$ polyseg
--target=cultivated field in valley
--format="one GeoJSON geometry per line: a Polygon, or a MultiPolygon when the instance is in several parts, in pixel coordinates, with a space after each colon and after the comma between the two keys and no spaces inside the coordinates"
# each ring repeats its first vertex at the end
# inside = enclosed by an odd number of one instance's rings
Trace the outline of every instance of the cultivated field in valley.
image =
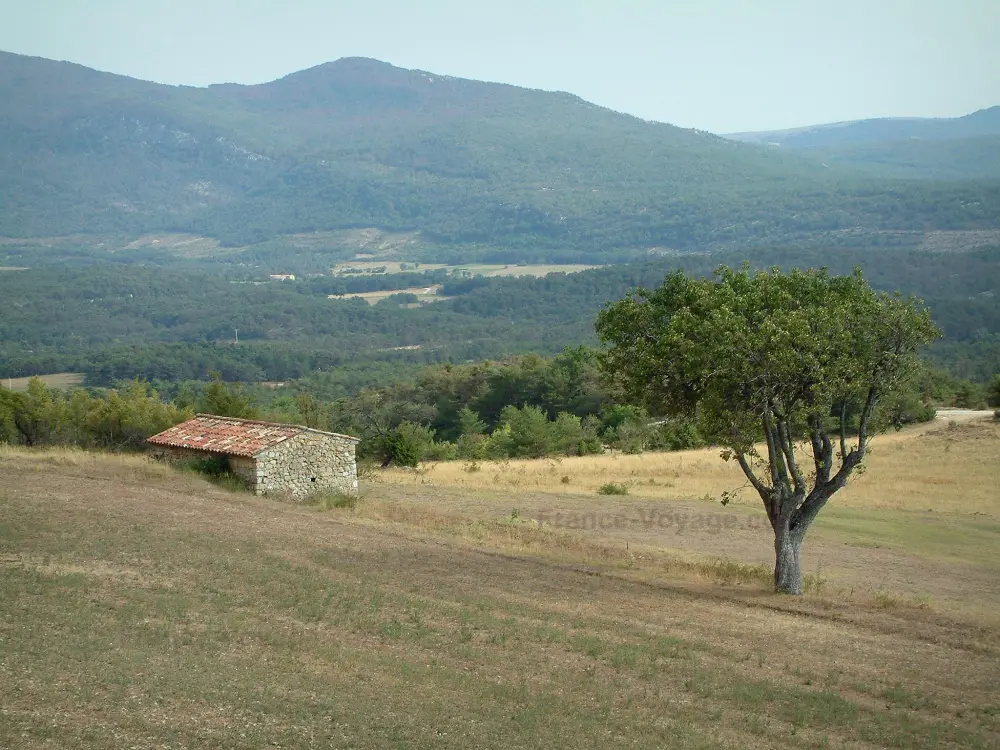
{"type": "Polygon", "coordinates": [[[431,302],[436,300],[447,299],[438,294],[440,286],[437,285],[429,287],[419,287],[395,290],[383,290],[371,292],[356,293],[343,295],[327,295],[331,299],[340,299],[357,298],[366,300],[368,303],[373,305],[393,295],[400,294],[412,294],[417,296],[419,302],[431,302]]]}
{"type": "Polygon", "coordinates": [[[382,273],[398,273],[404,271],[426,271],[448,269],[453,275],[482,276],[492,277],[497,276],[531,276],[542,277],[555,272],[572,273],[599,267],[594,265],[576,264],[467,264],[459,266],[429,263],[415,263],[411,261],[400,261],[382,260],[367,261],[352,261],[339,264],[332,269],[333,275],[344,275],[350,271],[372,274],[377,269],[382,273]]]}
{"type": "MultiPolygon", "coordinates": [[[[55,373],[37,376],[41,380],[50,388],[67,388],[82,385],[84,378],[83,373],[55,373]]],[[[0,381],[0,387],[7,388],[16,391],[23,391],[27,389],[31,377],[20,377],[18,378],[3,378],[0,381]]]]}

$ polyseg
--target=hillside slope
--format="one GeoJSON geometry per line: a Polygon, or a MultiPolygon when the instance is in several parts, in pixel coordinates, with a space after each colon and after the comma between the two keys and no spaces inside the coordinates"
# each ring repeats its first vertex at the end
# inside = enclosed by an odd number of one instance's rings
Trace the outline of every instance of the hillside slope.
{"type": "MultiPolygon", "coordinates": [[[[769,594],[766,568],[663,549],[680,537],[670,528],[655,545],[510,521],[510,493],[471,494],[462,513],[435,508],[439,494],[452,506],[457,494],[433,485],[401,490],[402,499],[366,499],[356,511],[330,511],[226,492],[133,456],[0,451],[0,625],[5,679],[0,680],[0,747],[175,747],[198,748],[318,747],[497,748],[575,747],[813,748],[817,746],[995,748],[1000,727],[995,698],[1000,636],[996,623],[996,527],[994,515],[868,512],[830,540],[831,553],[867,566],[863,584],[849,587],[823,566],[812,593],[796,599],[769,594]],[[932,595],[917,599],[884,586],[881,568],[887,565],[932,595]],[[939,582],[958,584],[966,605],[941,599],[939,582]],[[497,503],[485,520],[467,507],[485,501],[497,503]],[[956,532],[977,529],[976,544],[955,544],[956,532]],[[974,563],[952,558],[956,547],[974,563]]],[[[721,525],[713,532],[686,530],[684,542],[718,548],[734,538],[768,548],[767,532],[721,525]]],[[[669,509],[691,520],[763,518],[694,500],[669,509]]],[[[637,517],[633,507],[604,510],[637,517]]]]}
{"type": "Polygon", "coordinates": [[[769,143],[798,148],[826,148],[910,139],[929,140],[944,140],[992,136],[1000,136],[1000,106],[995,106],[963,116],[952,118],[879,118],[817,125],[773,131],[734,133],[724,136],[733,140],[760,143],[769,143]]]}
{"type": "Polygon", "coordinates": [[[608,111],[568,94],[537,91],[400,69],[374,60],[346,58],[256,86],[225,84],[202,89],[166,86],[93,71],[78,65],[0,53],[0,201],[0,237],[52,236],[77,232],[134,234],[158,230],[193,232],[239,246],[293,233],[361,227],[419,232],[426,242],[472,251],[485,246],[513,255],[569,249],[599,259],[613,249],[688,248],[766,243],[841,230],[983,228],[1000,224],[1000,182],[949,184],[887,183],[859,177],[851,169],[832,170],[807,159],[608,111]]]}
{"type": "Polygon", "coordinates": [[[871,176],[939,180],[1000,180],[1000,105],[955,118],[887,118],[828,124],[785,130],[730,134],[728,138],[738,141],[779,146],[784,150],[798,151],[827,166],[853,169],[871,176]]]}

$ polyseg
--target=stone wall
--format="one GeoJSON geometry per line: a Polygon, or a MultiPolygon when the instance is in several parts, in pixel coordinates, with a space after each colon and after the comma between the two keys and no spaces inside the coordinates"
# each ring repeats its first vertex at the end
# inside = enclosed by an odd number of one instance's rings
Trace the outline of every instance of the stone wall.
{"type": "Polygon", "coordinates": [[[257,483],[257,463],[255,458],[236,456],[228,456],[229,471],[243,480],[249,490],[258,494],[257,483]]]}
{"type": "Polygon", "coordinates": [[[356,495],[358,488],[357,471],[355,451],[357,440],[353,438],[309,431],[288,439],[260,453],[256,458],[256,472],[251,488],[258,494],[287,493],[296,498],[301,498],[313,492],[324,490],[356,495]]]}

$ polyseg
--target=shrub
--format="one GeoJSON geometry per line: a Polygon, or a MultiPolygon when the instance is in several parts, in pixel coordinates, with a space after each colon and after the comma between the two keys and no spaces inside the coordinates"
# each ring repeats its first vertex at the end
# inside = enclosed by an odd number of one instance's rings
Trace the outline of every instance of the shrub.
{"type": "Polygon", "coordinates": [[[954,406],[961,408],[977,409],[985,407],[987,402],[987,394],[986,389],[975,383],[967,382],[962,382],[957,389],[954,402],[954,406]]]}
{"type": "Polygon", "coordinates": [[[382,439],[382,449],[385,459],[385,466],[391,463],[405,467],[416,467],[420,461],[421,455],[420,448],[408,434],[395,429],[382,439]]]}
{"type": "Polygon", "coordinates": [[[307,496],[304,500],[304,504],[322,511],[326,511],[334,509],[354,509],[357,505],[360,499],[355,495],[326,491],[317,491],[307,496]]]}
{"type": "Polygon", "coordinates": [[[485,435],[479,434],[462,434],[459,438],[456,444],[456,453],[458,458],[473,460],[481,460],[488,457],[489,439],[485,435]]]}
{"type": "Polygon", "coordinates": [[[417,456],[417,462],[431,456],[428,455],[434,450],[434,431],[428,427],[405,419],[394,431],[403,436],[415,449],[417,456]]]}
{"type": "Polygon", "coordinates": [[[443,461],[452,460],[460,457],[457,444],[447,441],[431,442],[424,451],[422,458],[424,460],[432,460],[443,461]]]}
{"type": "Polygon", "coordinates": [[[506,406],[501,413],[501,425],[508,428],[502,432],[505,436],[506,456],[513,457],[538,458],[547,455],[551,449],[551,429],[546,414],[538,407],[530,405],[520,409],[514,406],[506,406]]]}
{"type": "Polygon", "coordinates": [[[190,460],[183,465],[184,469],[200,474],[216,485],[231,492],[245,491],[247,489],[245,481],[231,471],[227,455],[219,455],[190,460]]]}
{"type": "Polygon", "coordinates": [[[932,421],[937,413],[935,408],[921,400],[918,394],[909,392],[900,394],[887,403],[885,409],[885,415],[891,424],[898,426],[918,422],[925,422],[932,421]]]}
{"type": "Polygon", "coordinates": [[[597,492],[601,495],[628,495],[628,486],[624,483],[619,483],[612,482],[602,485],[597,492]]]}
{"type": "Polygon", "coordinates": [[[187,467],[196,472],[209,477],[219,477],[231,472],[228,457],[224,455],[214,455],[203,458],[193,459],[187,463],[187,467]]]}
{"type": "Polygon", "coordinates": [[[392,294],[382,299],[378,304],[387,306],[398,305],[406,305],[419,303],[419,298],[415,294],[407,292],[402,292],[400,293],[392,294]]]}

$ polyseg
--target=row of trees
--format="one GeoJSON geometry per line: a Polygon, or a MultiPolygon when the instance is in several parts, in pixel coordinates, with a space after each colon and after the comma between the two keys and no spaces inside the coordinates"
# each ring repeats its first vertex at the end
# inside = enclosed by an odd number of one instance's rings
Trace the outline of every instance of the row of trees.
{"type": "Polygon", "coordinates": [[[24,393],[0,389],[0,441],[28,446],[64,445],[120,451],[142,449],[148,437],[183,421],[200,412],[255,419],[260,413],[251,394],[245,393],[241,386],[224,383],[219,373],[213,373],[213,380],[196,397],[190,389],[182,388],[175,400],[167,401],[146,381],[135,379],[116,388],[95,390],[81,389],[66,390],[49,388],[40,378],[31,378],[24,393]]]}
{"type": "Polygon", "coordinates": [[[142,448],[146,438],[192,416],[194,412],[190,407],[163,402],[156,391],[143,381],[135,380],[120,388],[94,394],[82,389],[67,391],[48,388],[39,378],[31,378],[25,393],[0,390],[0,441],[33,447],[45,445],[66,445],[114,450],[134,450],[142,448]]]}

